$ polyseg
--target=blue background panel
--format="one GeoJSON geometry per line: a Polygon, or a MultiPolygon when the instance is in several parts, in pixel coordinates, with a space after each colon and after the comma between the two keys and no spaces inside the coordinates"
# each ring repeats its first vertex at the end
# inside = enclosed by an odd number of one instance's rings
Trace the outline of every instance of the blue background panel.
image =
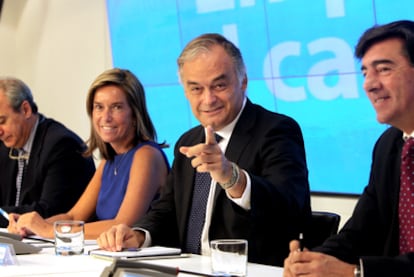
{"type": "Polygon", "coordinates": [[[247,95],[254,102],[272,111],[282,113],[292,117],[300,124],[304,136],[311,188],[313,192],[340,194],[360,194],[368,181],[372,149],[377,138],[388,127],[377,122],[375,112],[363,90],[359,61],[354,58],[353,51],[360,35],[368,28],[377,23],[385,23],[400,19],[414,19],[412,12],[414,1],[362,0],[355,1],[335,0],[255,0],[185,0],[165,1],[107,0],[108,15],[114,66],[130,69],[140,78],[146,89],[149,110],[157,129],[159,141],[166,140],[171,146],[166,150],[169,160],[173,161],[173,146],[181,134],[198,123],[192,113],[178,80],[176,59],[187,42],[203,33],[220,33],[235,43],[241,50],[246,64],[249,81],[247,95]]]}

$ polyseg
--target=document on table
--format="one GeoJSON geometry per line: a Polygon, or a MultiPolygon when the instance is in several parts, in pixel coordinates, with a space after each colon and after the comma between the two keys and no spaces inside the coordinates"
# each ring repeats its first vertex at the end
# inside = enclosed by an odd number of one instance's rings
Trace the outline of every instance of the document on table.
{"type": "Polygon", "coordinates": [[[122,258],[128,259],[130,258],[149,257],[153,257],[170,256],[175,255],[179,256],[181,253],[181,249],[177,248],[166,247],[160,246],[152,246],[150,247],[140,248],[126,249],[122,251],[116,252],[109,251],[98,249],[89,251],[90,255],[99,257],[122,258]]]}

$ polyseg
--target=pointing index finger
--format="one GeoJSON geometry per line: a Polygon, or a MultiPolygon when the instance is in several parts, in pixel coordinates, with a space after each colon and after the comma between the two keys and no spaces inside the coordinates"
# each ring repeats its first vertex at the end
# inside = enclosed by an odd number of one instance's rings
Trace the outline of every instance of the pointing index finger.
{"type": "Polygon", "coordinates": [[[206,128],[205,126],[205,137],[206,139],[205,144],[211,145],[216,144],[217,144],[217,141],[216,141],[213,128],[211,126],[207,126],[206,128]]]}

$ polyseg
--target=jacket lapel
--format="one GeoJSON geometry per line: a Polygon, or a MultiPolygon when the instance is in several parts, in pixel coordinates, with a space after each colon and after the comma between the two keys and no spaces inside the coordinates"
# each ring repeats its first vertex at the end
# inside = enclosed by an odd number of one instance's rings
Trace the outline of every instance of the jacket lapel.
{"type": "MultiPolygon", "coordinates": [[[[247,99],[245,107],[238,121],[235,126],[226,149],[225,155],[228,160],[237,164],[242,167],[239,163],[240,157],[244,154],[246,154],[245,150],[248,144],[253,138],[254,134],[252,132],[253,127],[256,120],[256,111],[253,104],[247,99]]],[[[224,193],[220,186],[216,186],[214,198],[216,200],[221,190],[224,193]]]]}

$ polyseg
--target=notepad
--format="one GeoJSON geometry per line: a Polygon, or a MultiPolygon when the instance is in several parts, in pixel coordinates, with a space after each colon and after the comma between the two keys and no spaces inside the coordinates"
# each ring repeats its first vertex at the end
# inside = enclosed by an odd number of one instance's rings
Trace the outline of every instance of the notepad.
{"type": "Polygon", "coordinates": [[[150,247],[140,248],[132,250],[125,250],[117,252],[108,251],[99,249],[97,250],[92,250],[88,253],[93,256],[97,256],[115,258],[126,258],[126,259],[130,258],[147,257],[158,256],[181,255],[181,249],[177,248],[166,247],[160,246],[152,246],[150,247]]]}

